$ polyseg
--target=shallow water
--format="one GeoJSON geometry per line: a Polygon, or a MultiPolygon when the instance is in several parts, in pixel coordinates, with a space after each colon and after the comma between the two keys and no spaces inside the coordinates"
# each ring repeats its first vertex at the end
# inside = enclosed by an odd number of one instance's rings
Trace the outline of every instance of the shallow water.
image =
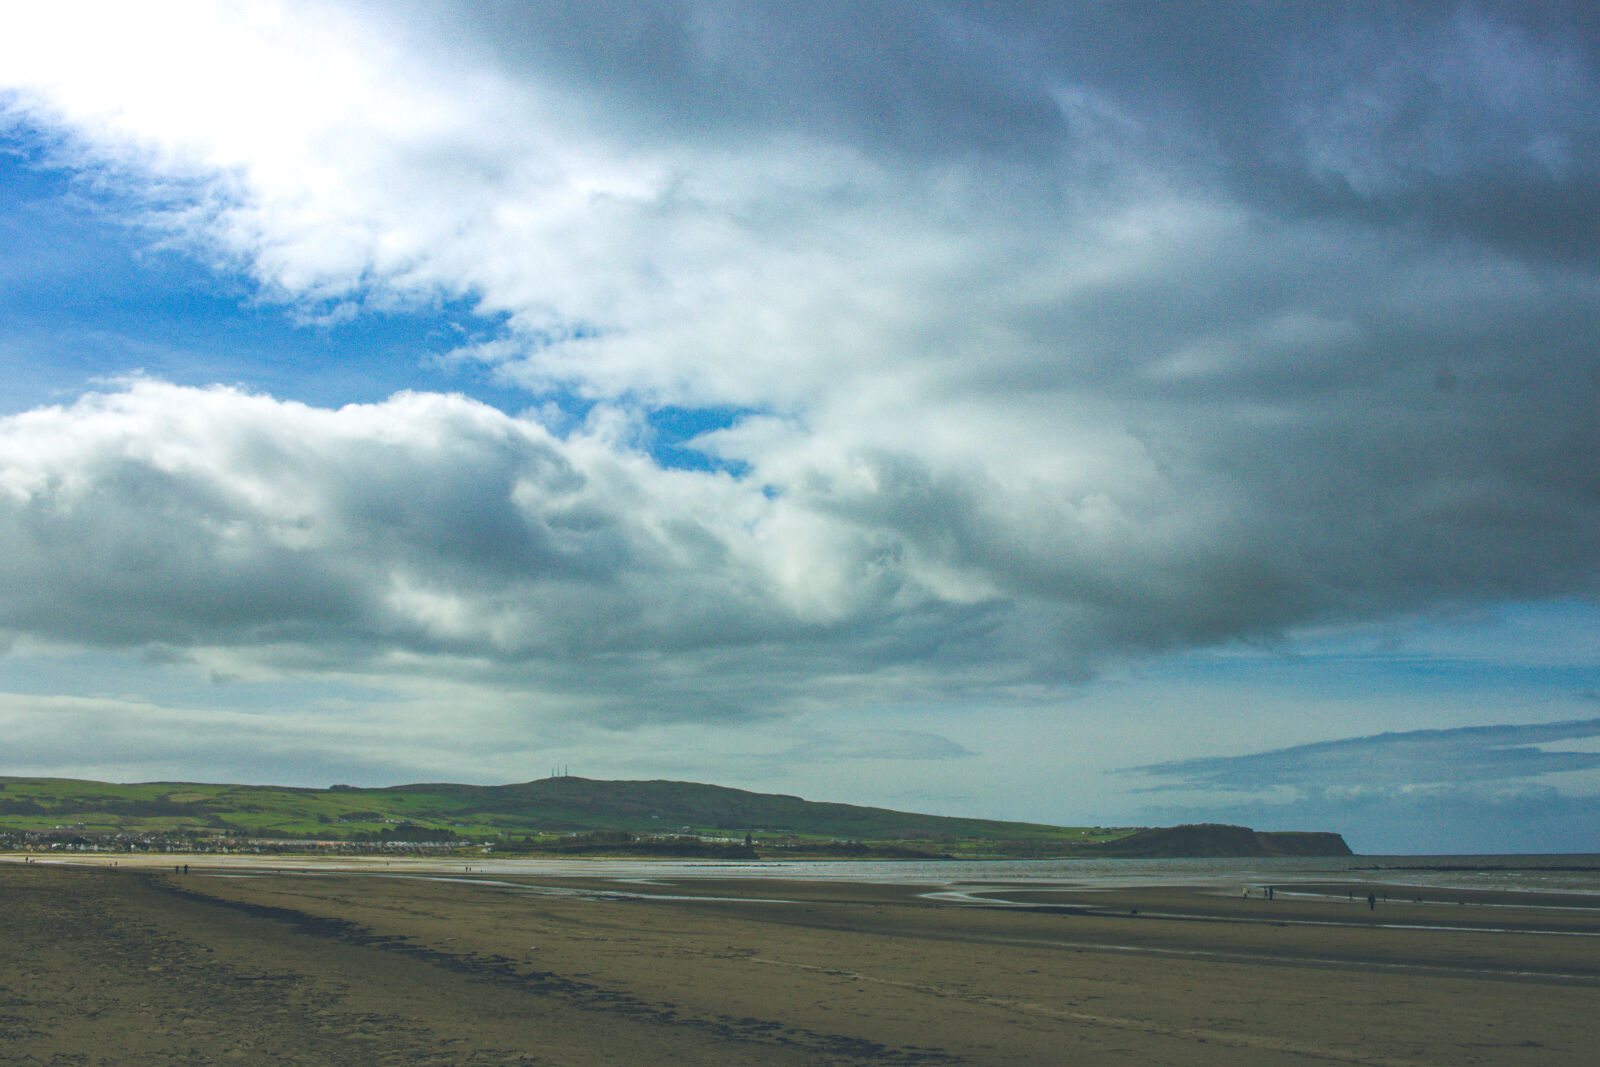
{"type": "Polygon", "coordinates": [[[666,878],[763,878],[947,886],[1031,883],[1096,887],[1187,885],[1245,886],[1272,883],[1356,880],[1454,888],[1600,894],[1600,855],[1416,856],[1364,856],[1320,858],[907,861],[781,861],[759,862],[507,859],[474,861],[472,873],[594,877],[646,882],[666,878]]]}
{"type": "Polygon", "coordinates": [[[509,858],[481,856],[470,859],[228,855],[116,857],[87,855],[34,860],[34,862],[159,867],[187,861],[201,868],[244,874],[252,870],[349,871],[490,875],[526,877],[588,877],[638,883],[685,878],[757,878],[856,882],[954,888],[1003,885],[1077,886],[1086,888],[1182,885],[1214,886],[1237,891],[1240,887],[1301,882],[1364,881],[1445,888],[1534,892],[1600,894],[1600,854],[1428,856],[1362,856],[1309,858],[884,861],[747,861],[509,858]]]}

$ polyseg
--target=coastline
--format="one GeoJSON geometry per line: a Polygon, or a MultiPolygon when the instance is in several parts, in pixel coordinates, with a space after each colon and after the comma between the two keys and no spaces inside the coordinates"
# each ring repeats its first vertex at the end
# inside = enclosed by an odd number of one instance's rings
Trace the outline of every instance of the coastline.
{"type": "Polygon", "coordinates": [[[977,880],[1116,888],[1169,885],[1256,886],[1314,882],[1369,882],[1437,889],[1482,889],[1521,893],[1554,892],[1600,895],[1600,853],[1462,856],[1424,856],[1270,857],[980,859],[976,858],[917,859],[867,858],[761,859],[622,857],[610,855],[528,856],[493,853],[393,854],[46,851],[0,852],[0,861],[168,869],[185,863],[214,869],[471,871],[506,874],[555,874],[623,878],[650,878],[665,872],[678,877],[730,877],[927,884],[977,880]]]}
{"type": "Polygon", "coordinates": [[[15,1062],[152,1063],[904,1063],[1051,1064],[1074,1058],[1149,1063],[1586,1063],[1600,1034],[1600,904],[1526,897],[1357,903],[1358,883],[1316,883],[1317,896],[1285,883],[1272,901],[1215,884],[1114,887],[987,881],[949,885],[752,876],[717,868],[657,867],[640,875],[595,870],[586,875],[306,864],[215,865],[168,863],[0,863],[6,908],[0,931],[19,951],[5,956],[0,1020],[15,1062]],[[939,897],[968,889],[983,902],[939,897]]]}

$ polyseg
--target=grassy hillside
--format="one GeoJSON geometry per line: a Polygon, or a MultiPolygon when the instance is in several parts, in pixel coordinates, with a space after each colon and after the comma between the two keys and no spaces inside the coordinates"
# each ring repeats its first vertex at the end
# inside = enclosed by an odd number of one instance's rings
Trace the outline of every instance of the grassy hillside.
{"type": "Polygon", "coordinates": [[[0,778],[0,830],[80,835],[172,835],[360,841],[409,840],[493,842],[503,848],[568,845],[573,834],[589,834],[587,843],[603,849],[630,837],[751,838],[764,846],[838,851],[837,843],[870,841],[935,852],[974,852],[988,845],[1010,852],[1057,854],[1118,835],[1119,831],[941,817],[759,793],[701,784],[663,781],[604,782],[572,777],[558,777],[505,786],[420,784],[383,788],[334,787],[326,789],[160,782],[125,785],[64,779],[0,778]]]}
{"type": "Polygon", "coordinates": [[[1240,827],[1188,827],[1139,831],[1093,827],[1071,827],[926,815],[674,781],[599,781],[573,777],[554,777],[519,784],[486,786],[435,783],[369,789],[338,785],[325,789],[190,783],[116,784],[65,779],[0,778],[0,846],[171,848],[176,846],[258,848],[266,841],[337,842],[381,847],[420,843],[489,845],[502,852],[617,852],[681,855],[743,855],[896,856],[932,855],[1017,857],[1338,854],[1349,852],[1337,834],[1262,834],[1240,827]]]}

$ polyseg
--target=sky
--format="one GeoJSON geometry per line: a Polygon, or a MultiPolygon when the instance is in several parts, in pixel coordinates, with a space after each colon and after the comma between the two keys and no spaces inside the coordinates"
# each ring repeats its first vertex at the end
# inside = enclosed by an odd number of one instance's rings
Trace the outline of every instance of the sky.
{"type": "Polygon", "coordinates": [[[1341,832],[1358,852],[1600,852],[1600,15],[1591,3],[740,3],[708,1],[232,3],[7,4],[0,42],[0,774],[309,785],[527,781],[562,769],[591,778],[669,778],[945,814],[1113,826],[1205,821],[1341,832]]]}

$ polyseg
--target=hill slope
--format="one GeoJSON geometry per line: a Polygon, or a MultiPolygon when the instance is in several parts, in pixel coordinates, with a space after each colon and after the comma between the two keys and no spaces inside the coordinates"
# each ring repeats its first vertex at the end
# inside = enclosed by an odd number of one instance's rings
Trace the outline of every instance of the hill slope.
{"type": "Polygon", "coordinates": [[[426,784],[395,787],[394,793],[436,796],[441,803],[462,803],[477,811],[524,819],[537,819],[543,829],[556,830],[622,829],[646,832],[688,828],[744,833],[751,830],[860,839],[938,840],[954,838],[1015,839],[1064,833],[1067,827],[927,815],[857,805],[807,801],[796,796],[758,793],[714,785],[673,781],[604,781],[564,776],[505,786],[483,787],[426,784]]]}
{"type": "Polygon", "coordinates": [[[60,779],[0,778],[0,833],[16,844],[24,833],[58,842],[94,839],[124,847],[171,847],[176,839],[215,846],[273,838],[387,844],[402,842],[487,842],[499,849],[695,852],[691,838],[742,842],[747,834],[758,849],[830,855],[913,854],[1044,856],[1087,855],[1222,855],[1315,854],[1294,849],[1327,848],[1327,854],[1348,854],[1339,835],[1308,835],[1298,844],[1235,827],[1239,833],[1204,835],[1059,826],[927,815],[676,781],[600,781],[566,776],[498,786],[427,783],[381,788],[334,787],[326,789],[187,783],[116,784],[60,779]]]}

